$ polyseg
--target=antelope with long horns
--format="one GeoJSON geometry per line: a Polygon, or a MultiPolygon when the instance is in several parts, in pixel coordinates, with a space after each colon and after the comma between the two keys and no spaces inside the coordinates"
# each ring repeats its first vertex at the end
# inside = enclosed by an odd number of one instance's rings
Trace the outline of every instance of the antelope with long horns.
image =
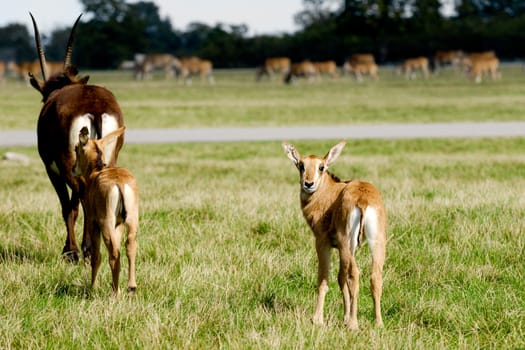
{"type": "MultiPolygon", "coordinates": [[[[71,65],[72,47],[75,31],[80,19],[81,14],[74,24],[69,37],[62,71],[49,76],[44,51],[42,47],[39,32],[35,19],[30,13],[33,24],[36,44],[42,75],[42,80],[29,71],[31,85],[43,95],[43,106],[40,113],[37,126],[38,150],[49,178],[60,200],[62,215],[66,225],[67,235],[62,253],[69,261],[78,261],[79,254],[74,231],[74,226],[78,215],[79,203],[81,199],[84,186],[83,178],[73,176],[72,170],[76,157],[74,149],[80,129],[86,127],[91,138],[99,138],[123,126],[123,114],[113,94],[108,90],[102,87],[87,84],[88,76],[80,77],[76,68],[71,65]],[[72,190],[70,197],[67,186],[72,190]]],[[[118,153],[124,141],[124,135],[120,135],[114,146],[105,148],[105,158],[109,166],[114,166],[117,161],[118,153]]],[[[89,257],[90,249],[90,243],[84,227],[84,234],[82,242],[82,250],[85,259],[89,257]]]]}
{"type": "Polygon", "coordinates": [[[101,235],[108,250],[109,262],[112,273],[112,283],[114,294],[119,295],[120,253],[120,247],[124,226],[127,230],[126,253],[128,260],[128,292],[134,292],[136,288],[135,273],[136,239],[139,221],[139,199],[138,186],[134,177],[127,169],[118,167],[108,167],[105,162],[105,148],[114,146],[124,131],[124,126],[98,140],[90,139],[89,128],[83,127],[80,131],[76,148],[76,162],[73,168],[73,173],[77,176],[83,176],[86,183],[86,194],[84,200],[87,233],[91,239],[91,247],[92,287],[96,287],[96,279],[101,262],[100,247],[100,241],[101,235]]]}
{"type": "Polygon", "coordinates": [[[283,149],[300,172],[300,201],[303,215],[315,235],[315,244],[318,260],[318,289],[317,302],[313,320],[317,324],[323,324],[324,301],[328,290],[328,280],[331,248],[338,249],[340,264],[338,278],[339,286],[343,294],[344,324],[351,329],[358,329],[357,311],[359,284],[359,271],[355,258],[355,251],[365,239],[370,247],[372,259],[371,289],[374,306],[376,326],[383,326],[380,303],[382,291],[382,272],[385,259],[386,241],[386,213],[380,193],[372,184],[356,180],[342,182],[327,170],[338,157],[345,145],[344,141],[337,144],[323,157],[312,155],[302,157],[293,145],[283,142],[283,149]]]}

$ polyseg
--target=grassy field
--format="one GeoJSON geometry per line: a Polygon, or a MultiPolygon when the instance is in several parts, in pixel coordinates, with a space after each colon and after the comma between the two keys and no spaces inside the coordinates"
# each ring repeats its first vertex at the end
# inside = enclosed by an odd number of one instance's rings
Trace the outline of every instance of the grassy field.
{"type": "MultiPolygon", "coordinates": [[[[0,349],[66,348],[123,349],[138,348],[327,349],[349,348],[364,349],[516,349],[525,348],[525,235],[525,139],[429,140],[363,140],[350,142],[332,169],[339,177],[369,179],[382,191],[389,216],[387,255],[384,276],[383,329],[374,328],[369,285],[369,255],[366,245],[358,254],[362,280],[358,316],[360,331],[350,333],[342,324],[342,300],[333,268],[325,309],[326,327],[311,324],[316,292],[316,261],[312,236],[300,213],[298,175],[277,142],[156,145],[124,145],[118,162],[135,173],[141,187],[141,216],[137,270],[138,291],[134,296],[111,297],[110,273],[105,250],[98,289],[89,288],[89,267],[65,263],[59,256],[65,236],[58,202],[34,148],[10,148],[31,158],[28,166],[0,160],[0,349]]],[[[123,103],[129,127],[295,124],[467,120],[521,120],[525,79],[516,74],[500,82],[472,85],[451,77],[447,88],[445,76],[430,82],[395,80],[387,74],[380,82],[359,85],[351,81],[327,82],[313,86],[303,82],[287,88],[270,82],[264,88],[251,82],[252,73],[242,72],[231,77],[217,75],[217,85],[182,87],[173,82],[147,81],[148,90],[115,74],[93,74],[94,82],[110,81],[109,85],[123,103]],[[326,102],[326,89],[354,102],[335,100],[335,107],[326,102]],[[371,95],[386,97],[382,103],[370,101],[371,95]],[[358,108],[363,108],[370,120],[361,119],[358,108]],[[486,96],[492,103],[477,105],[486,96]],[[346,119],[342,118],[344,108],[351,110],[346,119]],[[408,99],[410,90],[418,97],[408,99]]],[[[0,121],[9,128],[34,129],[39,106],[37,93],[26,87],[2,89],[2,105],[12,109],[0,109],[0,121]]],[[[294,142],[302,153],[324,154],[337,140],[294,142]]],[[[125,267],[121,275],[121,288],[125,288],[127,273],[125,267]]],[[[334,253],[332,266],[339,266],[334,253]]]]}
{"type": "MultiPolygon", "coordinates": [[[[276,80],[256,83],[254,70],[220,71],[216,73],[216,85],[209,86],[196,79],[192,86],[185,86],[173,80],[165,80],[158,76],[149,81],[133,81],[130,72],[84,72],[91,76],[90,82],[108,87],[114,92],[122,107],[128,128],[223,126],[261,126],[401,122],[494,121],[519,120],[525,119],[525,73],[518,64],[502,68],[502,81],[486,81],[476,85],[457,72],[449,70],[428,80],[409,81],[394,75],[392,68],[382,68],[379,82],[366,81],[360,85],[348,77],[332,81],[326,78],[321,82],[310,84],[303,80],[290,87],[276,80]]],[[[22,82],[9,81],[0,85],[0,129],[34,129],[41,104],[41,97],[37,91],[22,82]]]]}

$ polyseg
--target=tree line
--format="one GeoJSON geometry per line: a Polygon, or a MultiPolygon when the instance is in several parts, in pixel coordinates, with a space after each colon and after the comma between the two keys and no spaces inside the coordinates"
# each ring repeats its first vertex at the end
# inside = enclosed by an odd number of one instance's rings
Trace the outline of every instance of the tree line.
{"type": "MultiPolygon", "coordinates": [[[[249,27],[245,24],[230,24],[218,23],[212,26],[196,22],[191,23],[184,31],[174,28],[169,18],[161,18],[158,6],[148,0],[128,4],[125,0],[82,0],[84,17],[78,28],[72,60],[81,68],[104,69],[117,68],[122,61],[133,59],[134,53],[171,53],[178,56],[196,55],[211,60],[217,68],[252,67],[260,64],[265,57],[276,56],[288,56],[294,61],[307,59],[314,60],[334,59],[340,64],[353,53],[362,52],[373,53],[379,63],[396,62],[404,58],[421,55],[431,57],[436,50],[457,49],[468,51],[494,50],[503,59],[525,58],[525,2],[520,0],[303,0],[303,9],[293,17],[300,28],[297,32],[277,35],[248,35],[249,27]]],[[[27,61],[36,58],[33,35],[24,24],[10,24],[0,28],[0,58],[4,60],[27,61]]],[[[49,60],[62,60],[70,27],[54,29],[49,35],[43,37],[46,54],[49,60]]],[[[77,15],[72,14],[72,23],[77,15]]]]}

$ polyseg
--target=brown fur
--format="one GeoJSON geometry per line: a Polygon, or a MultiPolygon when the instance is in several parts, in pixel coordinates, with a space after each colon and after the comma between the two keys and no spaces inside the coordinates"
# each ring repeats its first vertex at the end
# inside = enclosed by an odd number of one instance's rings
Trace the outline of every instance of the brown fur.
{"type": "Polygon", "coordinates": [[[337,78],[338,76],[337,71],[337,67],[336,62],[332,60],[328,60],[328,61],[317,62],[313,62],[313,64],[316,70],[317,77],[319,78],[323,75],[327,75],[333,79],[337,78]]]}
{"type": "Polygon", "coordinates": [[[290,71],[286,75],[284,79],[285,83],[291,83],[294,78],[304,77],[309,81],[315,80],[316,75],[316,71],[315,67],[312,62],[308,61],[301,61],[303,62],[293,63],[291,66],[290,71]]]}
{"type": "Polygon", "coordinates": [[[355,259],[355,251],[365,237],[371,249],[372,263],[371,288],[374,306],[376,325],[383,326],[380,303],[382,291],[382,271],[385,259],[386,243],[386,212],[379,191],[370,183],[359,181],[341,182],[327,171],[331,164],[336,160],[345,144],[341,142],[331,149],[325,157],[311,156],[301,157],[295,147],[283,142],[285,152],[299,170],[301,187],[300,199],[303,215],[314,234],[319,265],[318,272],[318,295],[315,313],[313,319],[316,324],[323,324],[324,299],[328,290],[328,280],[331,248],[335,247],[339,251],[340,263],[338,282],[343,295],[344,315],[344,322],[350,329],[358,329],[357,305],[359,286],[359,271],[355,259]]]}
{"type": "MultiPolygon", "coordinates": [[[[79,17],[70,35],[70,40],[63,65],[64,67],[60,72],[47,77],[47,67],[44,54],[40,44],[40,38],[36,24],[33,18],[36,40],[41,64],[44,68],[42,81],[30,72],[30,84],[42,94],[44,103],[39,116],[37,128],[38,148],[39,154],[44,164],[49,178],[59,198],[62,210],[62,214],[67,230],[67,236],[63,251],[64,256],[73,261],[78,261],[78,251],[74,229],[83,188],[83,179],[73,176],[71,170],[75,162],[76,157],[71,143],[71,129],[73,124],[78,117],[88,114],[92,116],[93,134],[98,137],[102,136],[102,123],[103,113],[114,115],[119,126],[123,126],[123,116],[119,106],[112,93],[104,88],[87,84],[88,77],[77,77],[77,69],[70,65],[69,61],[74,33],[79,17]],[[67,187],[72,190],[70,198],[67,187]]],[[[107,161],[112,166],[116,164],[119,151],[123,142],[123,136],[119,136],[114,154],[107,161]]],[[[84,228],[84,235],[82,243],[82,249],[85,258],[89,257],[89,250],[90,242],[84,228]]]]}
{"type": "Polygon", "coordinates": [[[134,74],[136,79],[139,80],[149,79],[154,70],[163,70],[166,80],[167,79],[174,76],[174,70],[177,63],[177,59],[173,55],[164,53],[156,54],[147,54],[140,57],[135,60],[135,70],[134,74]]]}
{"type": "Polygon", "coordinates": [[[275,74],[279,73],[284,77],[289,72],[291,64],[290,58],[286,57],[270,57],[265,59],[264,64],[257,68],[256,75],[256,80],[259,81],[263,76],[267,76],[270,80],[275,74]]]}
{"type": "Polygon", "coordinates": [[[428,58],[424,57],[414,57],[416,58],[411,58],[404,60],[404,61],[400,68],[400,72],[405,74],[406,79],[412,79],[415,75],[417,71],[420,71],[423,77],[426,79],[429,77],[429,63],[428,58]]]}
{"type": "Polygon", "coordinates": [[[126,250],[129,263],[129,273],[128,290],[134,292],[136,288],[135,273],[136,237],[139,221],[139,202],[138,186],[134,177],[126,168],[106,167],[103,156],[105,146],[112,142],[117,142],[118,137],[125,131],[123,127],[97,140],[89,139],[87,127],[82,129],[79,136],[79,142],[76,148],[77,158],[73,171],[79,176],[83,176],[86,180],[86,194],[84,203],[87,220],[86,219],[87,230],[92,242],[91,248],[92,286],[96,287],[96,279],[101,262],[100,247],[100,239],[101,235],[108,250],[110,267],[112,272],[113,290],[115,294],[119,295],[120,246],[124,225],[127,229],[126,250]],[[118,188],[118,198],[116,206],[111,193],[118,188]],[[132,192],[127,192],[125,188],[129,188],[132,192]]]}
{"type": "Polygon", "coordinates": [[[213,71],[213,66],[211,61],[192,56],[192,57],[181,58],[176,66],[182,79],[183,79],[186,84],[191,84],[191,77],[198,74],[203,82],[206,78],[209,84],[214,84],[213,71]]]}

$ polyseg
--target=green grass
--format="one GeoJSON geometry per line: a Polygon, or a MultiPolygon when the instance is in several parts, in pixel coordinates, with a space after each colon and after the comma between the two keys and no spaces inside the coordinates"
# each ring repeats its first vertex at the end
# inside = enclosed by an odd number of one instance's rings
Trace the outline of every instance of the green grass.
{"type": "MultiPolygon", "coordinates": [[[[192,86],[185,86],[173,80],[166,81],[157,75],[150,81],[134,81],[129,72],[83,72],[91,76],[91,83],[102,85],[113,91],[121,105],[129,128],[197,127],[208,126],[261,126],[404,122],[494,121],[523,120],[525,115],[525,105],[522,100],[525,93],[525,74],[519,65],[503,67],[501,81],[485,81],[480,84],[475,84],[456,72],[449,70],[428,80],[408,81],[392,74],[392,69],[383,67],[380,72],[381,78],[378,82],[366,81],[360,85],[348,77],[332,81],[326,78],[319,82],[310,84],[303,80],[292,86],[287,86],[276,80],[256,83],[254,70],[217,70],[216,75],[216,84],[212,87],[195,78],[192,86]]],[[[0,85],[0,129],[34,129],[41,105],[41,96],[31,87],[21,82],[11,80],[0,85]]]]}
{"type": "MultiPolygon", "coordinates": [[[[89,288],[89,267],[64,263],[59,257],[65,234],[58,202],[34,148],[11,149],[31,157],[27,166],[0,160],[0,348],[83,348],[126,349],[133,348],[340,349],[344,348],[401,349],[517,349],[525,347],[524,239],[525,215],[525,139],[466,140],[363,140],[350,142],[332,169],[341,178],[359,178],[371,181],[382,191],[389,216],[387,256],[384,275],[383,314],[385,329],[375,329],[369,287],[369,254],[366,245],[357,255],[362,270],[358,317],[361,330],[351,333],[343,327],[341,295],[337,286],[335,253],[325,311],[326,327],[313,326],[311,319],[314,309],[317,265],[312,235],[299,212],[298,173],[276,142],[157,145],[125,145],[118,162],[136,174],[141,190],[141,220],[138,238],[137,293],[132,297],[126,295],[113,300],[107,254],[104,250],[98,289],[89,288]]],[[[295,143],[302,153],[324,154],[336,140],[324,141],[302,141],[295,143]]],[[[126,288],[127,274],[125,267],[121,276],[121,288],[126,288]]]]}

